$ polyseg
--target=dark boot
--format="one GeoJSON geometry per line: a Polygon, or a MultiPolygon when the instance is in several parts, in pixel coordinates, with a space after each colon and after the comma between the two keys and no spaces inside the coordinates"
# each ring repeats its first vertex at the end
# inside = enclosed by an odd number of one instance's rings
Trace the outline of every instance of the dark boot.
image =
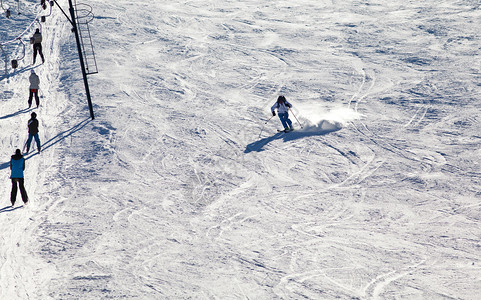
{"type": "Polygon", "coordinates": [[[29,99],[28,97],[28,102],[29,108],[30,108],[32,104],[33,94],[34,94],[32,90],[30,90],[29,99]]]}
{"type": "Polygon", "coordinates": [[[23,202],[26,204],[28,201],[28,196],[24,186],[24,179],[22,178],[18,180],[20,191],[22,198],[23,202]]]}
{"type": "Polygon", "coordinates": [[[11,196],[11,200],[12,208],[14,205],[16,200],[17,192],[17,179],[13,179],[12,177],[11,181],[12,179],[12,185],[11,196]]]}

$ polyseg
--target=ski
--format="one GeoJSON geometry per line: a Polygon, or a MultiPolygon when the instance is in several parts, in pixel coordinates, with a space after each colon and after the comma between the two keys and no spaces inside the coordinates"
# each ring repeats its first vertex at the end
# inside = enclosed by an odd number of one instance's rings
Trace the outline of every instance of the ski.
{"type": "Polygon", "coordinates": [[[277,132],[282,132],[287,133],[292,131],[295,129],[283,130],[279,130],[278,128],[277,132]]]}

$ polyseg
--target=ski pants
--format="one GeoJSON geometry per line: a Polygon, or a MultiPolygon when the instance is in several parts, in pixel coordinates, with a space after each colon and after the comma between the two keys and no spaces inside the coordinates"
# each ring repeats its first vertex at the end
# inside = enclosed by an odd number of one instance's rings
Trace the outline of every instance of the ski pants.
{"type": "Polygon", "coordinates": [[[284,129],[290,128],[291,129],[293,128],[291,120],[289,119],[288,112],[284,112],[286,113],[278,113],[278,115],[284,129]]]}
{"type": "Polygon", "coordinates": [[[35,63],[36,59],[37,53],[39,54],[42,60],[43,63],[44,61],[44,56],[42,51],[42,47],[41,43],[37,43],[33,45],[34,54],[33,55],[33,63],[35,63]]]}
{"type": "Polygon", "coordinates": [[[37,150],[40,151],[41,147],[41,145],[38,133],[37,133],[33,135],[31,134],[29,134],[29,136],[27,140],[27,152],[29,151],[32,138],[35,138],[36,143],[37,147],[37,150]]]}
{"type": "Polygon", "coordinates": [[[39,106],[39,102],[38,89],[30,89],[30,92],[28,101],[29,109],[31,106],[32,102],[32,98],[35,97],[35,99],[37,107],[39,106]]]}
{"type": "Polygon", "coordinates": [[[12,206],[13,206],[16,200],[17,193],[18,187],[17,189],[17,184],[18,184],[23,202],[26,203],[28,202],[28,198],[27,193],[24,186],[24,178],[11,178],[12,184],[11,196],[11,200],[12,206]]]}

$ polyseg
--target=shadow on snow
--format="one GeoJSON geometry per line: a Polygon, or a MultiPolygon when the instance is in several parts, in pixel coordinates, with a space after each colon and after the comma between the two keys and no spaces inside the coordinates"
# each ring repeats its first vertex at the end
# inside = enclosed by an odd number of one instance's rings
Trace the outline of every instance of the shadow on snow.
{"type": "Polygon", "coordinates": [[[10,114],[0,117],[0,120],[5,119],[16,116],[17,115],[26,113],[34,109],[32,108],[26,108],[22,109],[18,111],[11,114],[10,114]]]}
{"type": "Polygon", "coordinates": [[[18,74],[23,73],[28,71],[39,67],[41,65],[37,65],[35,66],[26,66],[20,69],[13,69],[15,70],[11,73],[7,73],[0,76],[0,81],[4,80],[5,79],[9,79],[9,78],[17,75],[18,74]]]}
{"type": "MultiPolygon", "coordinates": [[[[85,127],[91,120],[92,119],[88,118],[75,125],[71,128],[60,133],[46,142],[42,144],[42,152],[46,150],[56,144],[78,131],[85,127]]],[[[10,167],[10,160],[1,164],[0,165],[0,170],[5,169],[10,167]]],[[[33,153],[24,158],[27,160],[36,155],[38,155],[38,153],[33,153]]]]}
{"type": "Polygon", "coordinates": [[[263,147],[271,142],[282,138],[284,142],[291,141],[312,136],[320,136],[328,134],[342,129],[342,125],[340,123],[323,120],[319,125],[315,126],[309,126],[302,129],[293,131],[288,133],[280,132],[272,136],[261,139],[252,143],[248,144],[244,152],[245,153],[249,153],[254,151],[259,152],[264,151],[263,147]]]}
{"type": "Polygon", "coordinates": [[[74,133],[84,128],[92,119],[88,118],[75,125],[71,128],[60,133],[46,142],[42,144],[42,152],[49,148],[68,137],[74,133]]]}
{"type": "Polygon", "coordinates": [[[23,204],[22,206],[13,207],[11,206],[7,206],[1,209],[0,208],[0,213],[3,213],[13,211],[18,209],[23,208],[23,204]]]}

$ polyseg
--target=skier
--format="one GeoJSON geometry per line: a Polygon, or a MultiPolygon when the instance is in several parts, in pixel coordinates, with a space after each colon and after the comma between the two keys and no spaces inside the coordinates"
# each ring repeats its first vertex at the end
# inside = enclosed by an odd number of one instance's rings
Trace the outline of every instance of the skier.
{"type": "Polygon", "coordinates": [[[37,28],[34,34],[31,38],[30,40],[33,45],[33,52],[34,50],[33,59],[33,64],[35,64],[37,53],[40,54],[41,60],[42,58],[42,63],[44,63],[44,57],[43,55],[41,41],[42,43],[42,34],[41,34],[39,29],[37,28]]]}
{"type": "Polygon", "coordinates": [[[12,187],[11,194],[11,203],[13,207],[15,203],[17,194],[17,189],[18,191],[17,184],[18,184],[23,202],[27,205],[28,199],[27,193],[24,186],[24,178],[25,160],[21,153],[21,149],[16,149],[15,154],[11,156],[10,164],[11,174],[12,187]]]}
{"type": "Polygon", "coordinates": [[[32,138],[35,138],[36,143],[38,152],[40,153],[41,149],[41,145],[38,133],[39,131],[38,129],[39,123],[35,116],[37,116],[35,112],[31,112],[31,118],[28,122],[28,132],[29,134],[26,145],[26,153],[30,152],[29,151],[32,138]]]}
{"type": "Polygon", "coordinates": [[[29,108],[30,108],[32,104],[32,99],[34,95],[35,97],[35,102],[36,100],[37,109],[39,106],[39,98],[38,93],[39,85],[40,81],[38,76],[32,68],[31,73],[31,74],[29,78],[30,84],[30,92],[28,102],[29,108]]]}
{"type": "Polygon", "coordinates": [[[46,5],[46,0],[41,0],[40,2],[42,3],[40,3],[42,8],[45,10],[47,6],[46,5]]]}
{"type": "Polygon", "coordinates": [[[278,97],[277,101],[271,108],[272,115],[275,116],[276,114],[275,110],[277,109],[279,118],[284,128],[284,131],[290,131],[294,130],[291,120],[289,119],[288,110],[293,107],[292,106],[286,99],[286,98],[282,95],[278,97]]]}

